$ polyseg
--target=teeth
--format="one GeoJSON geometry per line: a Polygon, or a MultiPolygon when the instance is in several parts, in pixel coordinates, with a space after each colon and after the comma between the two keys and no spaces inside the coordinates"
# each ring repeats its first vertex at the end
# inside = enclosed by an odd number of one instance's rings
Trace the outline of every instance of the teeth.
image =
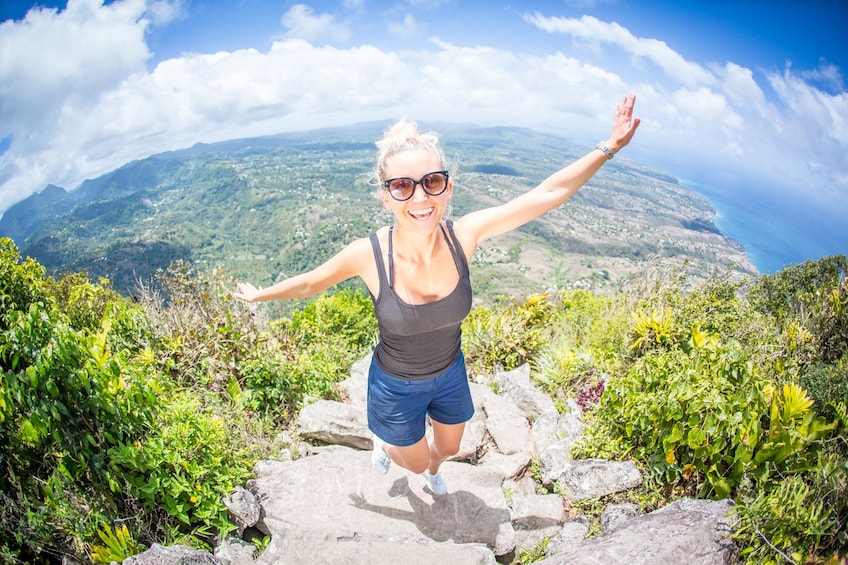
{"type": "Polygon", "coordinates": [[[411,210],[409,213],[414,216],[424,216],[429,214],[433,211],[434,207],[432,207],[422,210],[411,210]]]}

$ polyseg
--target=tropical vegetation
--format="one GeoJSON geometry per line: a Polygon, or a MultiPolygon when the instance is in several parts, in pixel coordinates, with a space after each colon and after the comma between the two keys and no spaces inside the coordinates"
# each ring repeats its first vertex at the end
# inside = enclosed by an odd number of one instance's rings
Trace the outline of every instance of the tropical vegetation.
{"type": "MultiPolygon", "coordinates": [[[[316,398],[338,399],[337,384],[375,343],[376,323],[368,294],[358,286],[336,289],[310,301],[297,303],[289,315],[274,318],[265,307],[252,308],[231,299],[232,275],[176,261],[127,297],[115,291],[107,279],[90,280],[84,271],[56,278],[34,259],[24,259],[10,239],[0,239],[0,563],[49,563],[66,556],[103,563],[119,561],[153,544],[181,543],[208,550],[215,538],[234,529],[220,499],[249,478],[256,460],[279,457],[288,446],[300,407],[316,398]]],[[[535,382],[564,409],[572,398],[583,407],[587,428],[575,455],[635,460],[646,476],[639,498],[646,512],[683,496],[733,499],[741,561],[749,563],[836,563],[845,558],[848,536],[848,259],[834,256],[791,266],[774,274],[746,277],[724,270],[696,283],[677,270],[647,269],[641,281],[616,291],[567,290],[503,299],[475,308],[464,324],[464,345],[470,371],[479,378],[529,362],[535,382]]]]}

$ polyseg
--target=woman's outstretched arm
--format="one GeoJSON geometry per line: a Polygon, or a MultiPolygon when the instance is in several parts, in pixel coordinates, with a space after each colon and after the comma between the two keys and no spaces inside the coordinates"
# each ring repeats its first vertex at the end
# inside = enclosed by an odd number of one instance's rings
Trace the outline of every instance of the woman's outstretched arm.
{"type": "MultiPolygon", "coordinates": [[[[457,220],[457,228],[464,246],[473,248],[486,239],[515,229],[563,204],[585,184],[602,166],[611,157],[602,149],[596,149],[548,177],[533,189],[502,205],[473,212],[457,220]]],[[[620,104],[616,104],[614,121],[610,137],[604,143],[610,154],[615,154],[630,142],[640,123],[640,118],[633,116],[635,95],[631,93],[624,97],[620,104]]]]}

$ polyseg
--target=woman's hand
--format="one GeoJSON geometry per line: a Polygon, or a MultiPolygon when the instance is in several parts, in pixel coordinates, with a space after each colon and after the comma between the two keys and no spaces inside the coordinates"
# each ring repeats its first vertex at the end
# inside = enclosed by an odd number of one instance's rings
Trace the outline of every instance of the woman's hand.
{"type": "Polygon", "coordinates": [[[237,283],[237,287],[238,291],[233,293],[232,296],[237,299],[249,303],[255,303],[258,299],[259,290],[249,283],[237,283]]]}
{"type": "Polygon", "coordinates": [[[640,118],[632,116],[636,97],[632,92],[623,98],[621,103],[616,105],[612,132],[607,145],[613,153],[617,153],[618,151],[629,143],[640,123],[640,118]]]}

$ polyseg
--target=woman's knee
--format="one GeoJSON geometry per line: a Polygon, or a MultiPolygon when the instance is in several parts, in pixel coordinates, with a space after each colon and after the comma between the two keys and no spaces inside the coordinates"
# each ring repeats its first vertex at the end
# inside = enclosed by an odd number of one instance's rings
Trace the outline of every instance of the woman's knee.
{"type": "Polygon", "coordinates": [[[441,455],[447,458],[454,456],[459,453],[460,449],[460,441],[447,441],[443,440],[440,442],[435,442],[435,447],[437,452],[441,455]]]}
{"type": "Polygon", "coordinates": [[[425,440],[412,446],[404,447],[394,447],[389,450],[390,457],[399,465],[414,473],[419,474],[428,468],[430,460],[429,449],[425,440]]]}

